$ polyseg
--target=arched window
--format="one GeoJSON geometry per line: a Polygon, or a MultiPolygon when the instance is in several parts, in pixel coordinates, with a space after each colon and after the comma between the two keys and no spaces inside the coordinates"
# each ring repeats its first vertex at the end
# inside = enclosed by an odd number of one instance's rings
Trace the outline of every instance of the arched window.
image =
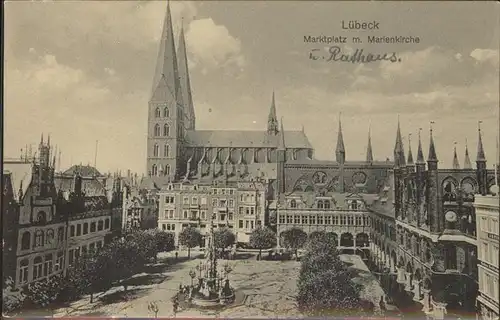
{"type": "Polygon", "coordinates": [[[23,233],[22,237],[21,246],[21,250],[26,250],[30,248],[31,239],[31,235],[29,231],[28,233],[27,231],[23,233]]]}
{"type": "Polygon", "coordinates": [[[325,200],[324,203],[324,208],[326,209],[330,209],[331,205],[330,206],[330,202],[329,200],[325,200]]]}
{"type": "Polygon", "coordinates": [[[42,223],[46,223],[46,218],[47,220],[46,213],[44,211],[40,211],[39,213],[38,211],[37,218],[37,222],[42,223]]]}
{"type": "Polygon", "coordinates": [[[297,206],[296,200],[292,199],[290,202],[290,207],[292,208],[296,208],[297,206]]]}
{"type": "Polygon", "coordinates": [[[49,245],[53,243],[54,237],[54,231],[53,229],[49,229],[48,231],[47,229],[46,236],[46,244],[48,244],[49,245]]]}
{"type": "Polygon", "coordinates": [[[44,245],[44,235],[43,231],[39,230],[35,232],[35,242],[34,246],[36,247],[40,247],[44,245]]]}
{"type": "Polygon", "coordinates": [[[155,144],[154,147],[153,151],[153,155],[154,157],[158,157],[159,155],[159,148],[158,144],[155,144]]]}
{"type": "Polygon", "coordinates": [[[165,173],[164,171],[165,175],[170,175],[170,166],[171,165],[167,164],[165,166],[165,173]]]}
{"type": "Polygon", "coordinates": [[[165,107],[163,111],[163,115],[164,117],[168,117],[170,116],[168,107],[165,107]]]}
{"type": "Polygon", "coordinates": [[[63,240],[64,242],[64,227],[59,227],[58,232],[58,241],[60,244],[63,240]]]}
{"type": "Polygon", "coordinates": [[[161,112],[159,107],[157,107],[155,111],[155,117],[158,118],[161,116],[161,112]]]}
{"type": "Polygon", "coordinates": [[[156,164],[153,164],[152,166],[152,170],[151,172],[152,176],[156,176],[157,174],[157,168],[156,164]]]}
{"type": "Polygon", "coordinates": [[[164,145],[164,150],[163,154],[164,152],[163,156],[165,157],[169,157],[170,155],[170,146],[167,144],[164,145]]]}
{"type": "Polygon", "coordinates": [[[321,200],[319,200],[317,204],[317,208],[319,209],[323,209],[324,207],[323,201],[321,200]]]}
{"type": "Polygon", "coordinates": [[[165,124],[163,128],[163,136],[169,136],[170,134],[170,128],[168,124],[165,124]]]}
{"type": "Polygon", "coordinates": [[[154,128],[154,136],[160,136],[160,125],[158,124],[156,124],[154,128]]]}

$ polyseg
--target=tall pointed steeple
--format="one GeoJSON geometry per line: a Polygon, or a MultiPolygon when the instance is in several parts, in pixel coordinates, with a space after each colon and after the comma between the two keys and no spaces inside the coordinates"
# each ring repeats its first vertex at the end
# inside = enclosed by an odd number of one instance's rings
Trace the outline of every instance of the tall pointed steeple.
{"type": "Polygon", "coordinates": [[[337,163],[342,164],[346,163],[345,162],[345,149],[344,145],[342,129],[341,120],[341,114],[339,114],[338,136],[337,140],[336,151],[336,159],[337,163]]]}
{"type": "Polygon", "coordinates": [[[408,166],[412,166],[414,165],[412,152],[411,145],[411,132],[408,136],[408,141],[409,149],[408,153],[407,164],[408,166]]]}
{"type": "Polygon", "coordinates": [[[479,121],[478,126],[478,141],[477,154],[476,161],[486,161],[485,154],[482,141],[482,137],[480,125],[483,122],[479,121]]]}
{"type": "Polygon", "coordinates": [[[460,169],[460,165],[458,159],[456,147],[456,143],[455,141],[454,152],[453,165],[453,169],[460,169]]]}
{"type": "Polygon", "coordinates": [[[421,139],[421,132],[422,128],[419,129],[418,137],[419,141],[418,142],[417,161],[416,163],[419,164],[425,164],[425,162],[423,154],[421,139]]]}
{"type": "Polygon", "coordinates": [[[431,121],[430,132],[430,137],[429,152],[427,161],[429,170],[433,169],[437,169],[437,163],[438,161],[436,153],[434,141],[433,136],[433,131],[432,124],[435,122],[431,121]]]}
{"type": "Polygon", "coordinates": [[[281,118],[281,124],[280,122],[281,129],[279,132],[278,149],[279,150],[286,150],[285,137],[285,133],[283,123],[283,118],[281,118]]]}
{"type": "Polygon", "coordinates": [[[175,46],[173,32],[172,21],[170,7],[170,3],[167,1],[167,6],[162,33],[160,41],[160,45],[153,82],[151,97],[151,101],[158,102],[166,102],[168,103],[177,102],[178,95],[180,94],[180,88],[178,68],[175,46]]]}
{"type": "Polygon", "coordinates": [[[469,155],[467,139],[466,138],[465,154],[464,165],[464,169],[472,169],[472,166],[471,161],[469,155]]]}
{"type": "Polygon", "coordinates": [[[478,121],[478,145],[476,161],[476,171],[479,193],[482,195],[486,195],[488,191],[487,180],[487,170],[485,153],[483,147],[481,129],[481,125],[482,121],[478,121]]]}
{"type": "Polygon", "coordinates": [[[186,126],[188,130],[195,130],[195,113],[192,96],[190,80],[188,62],[187,54],[185,37],[184,32],[184,27],[182,23],[179,39],[178,58],[178,68],[180,84],[181,88],[182,98],[187,119],[186,126]]]}
{"type": "Polygon", "coordinates": [[[272,100],[270,109],[268,117],[267,132],[270,134],[274,134],[275,136],[278,132],[278,122],[276,112],[275,98],[275,94],[273,90],[272,96],[272,100]]]}
{"type": "Polygon", "coordinates": [[[404,148],[401,134],[399,116],[398,119],[397,133],[394,151],[394,158],[395,166],[398,167],[405,166],[406,162],[405,157],[404,148]]]}
{"type": "Polygon", "coordinates": [[[369,127],[368,138],[368,142],[366,156],[366,161],[369,162],[373,162],[373,156],[371,140],[371,126],[369,127]]]}

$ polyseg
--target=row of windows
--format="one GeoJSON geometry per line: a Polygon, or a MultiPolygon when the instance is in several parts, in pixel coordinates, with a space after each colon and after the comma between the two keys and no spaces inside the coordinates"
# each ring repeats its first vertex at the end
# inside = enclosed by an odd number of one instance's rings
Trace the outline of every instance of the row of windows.
{"type": "Polygon", "coordinates": [[[228,194],[229,195],[233,195],[235,191],[235,189],[231,189],[222,188],[218,189],[212,189],[212,194],[218,195],[216,194],[224,195],[228,194]]]}
{"type": "MultiPolygon", "coordinates": [[[[328,209],[332,208],[332,204],[330,200],[320,200],[316,201],[316,208],[319,209],[328,209]]],[[[351,210],[360,210],[362,209],[361,202],[356,200],[352,200],[348,201],[348,209],[351,210]]],[[[296,208],[303,207],[295,199],[291,199],[289,203],[290,208],[296,208]]]]}
{"type": "Polygon", "coordinates": [[[499,264],[499,249],[498,242],[495,246],[495,244],[491,244],[487,242],[481,242],[480,244],[479,257],[480,260],[492,265],[498,268],[499,264]]]}
{"type": "Polygon", "coordinates": [[[499,233],[499,224],[498,220],[499,219],[486,217],[482,216],[480,222],[480,229],[483,231],[496,234],[498,235],[499,233]]]}
{"type": "Polygon", "coordinates": [[[233,206],[234,208],[234,200],[232,199],[226,200],[228,199],[219,199],[216,198],[212,199],[212,206],[215,207],[225,207],[227,206],[232,208],[233,206]]]}
{"type": "Polygon", "coordinates": [[[483,293],[489,296],[496,301],[498,301],[499,297],[499,281],[498,276],[495,276],[486,272],[482,272],[480,273],[479,282],[479,290],[483,293]]]}
{"type": "Polygon", "coordinates": [[[279,215],[279,223],[282,224],[286,223],[289,224],[309,224],[313,225],[317,224],[322,225],[345,225],[368,226],[370,219],[367,217],[340,216],[331,216],[309,215],[279,215]]]}
{"type": "MultiPolygon", "coordinates": [[[[193,204],[197,205],[200,198],[200,202],[202,205],[207,204],[207,198],[205,197],[198,198],[197,196],[193,196],[190,201],[190,197],[183,197],[183,204],[193,204]]],[[[256,199],[255,194],[240,194],[240,202],[247,202],[254,203],[256,199]]],[[[174,204],[175,200],[174,196],[168,194],[165,198],[165,203],[170,204],[174,204]]],[[[227,194],[225,191],[226,189],[219,189],[219,195],[233,195],[233,189],[227,189],[227,194]]],[[[218,201],[217,197],[211,200],[213,201],[213,206],[217,206],[218,201]]],[[[229,203],[234,203],[234,199],[229,199],[229,203]]],[[[225,199],[219,199],[222,201],[228,201],[225,199]]],[[[216,192],[213,194],[217,194],[216,192]]],[[[218,189],[213,189],[216,190],[218,189]]]]}
{"type": "Polygon", "coordinates": [[[159,124],[156,124],[154,128],[154,136],[158,137],[161,136],[162,136],[162,132],[164,137],[165,136],[170,136],[170,128],[168,124],[166,124],[163,126],[163,133],[161,129],[161,128],[159,124]]]}
{"type": "MultiPolygon", "coordinates": [[[[169,157],[170,155],[170,146],[167,144],[166,143],[163,147],[163,157],[169,157]]],[[[159,157],[160,153],[160,148],[158,144],[155,144],[153,150],[153,156],[155,157],[159,157]]]]}
{"type": "MultiPolygon", "coordinates": [[[[53,260],[55,256],[51,253],[43,256],[39,256],[35,257],[33,261],[32,272],[32,280],[38,280],[45,277],[49,276],[59,271],[63,266],[64,259],[64,255],[62,251],[57,253],[55,264],[53,260]]],[[[24,284],[29,282],[29,259],[25,259],[20,262],[19,279],[19,284],[24,284]]]]}
{"type": "Polygon", "coordinates": [[[74,248],[69,250],[69,260],[68,265],[71,265],[77,261],[81,255],[81,254],[84,255],[90,251],[91,252],[99,249],[103,247],[103,242],[104,241],[100,240],[99,241],[90,243],[88,246],[84,245],[80,248],[81,247],[74,248]]]}
{"type": "MultiPolygon", "coordinates": [[[[164,107],[163,110],[163,117],[167,118],[170,117],[170,113],[168,107],[164,107]]],[[[158,106],[155,111],[155,117],[158,118],[162,117],[162,111],[158,106]]]]}
{"type": "Polygon", "coordinates": [[[252,220],[239,220],[239,221],[238,225],[239,229],[243,229],[251,230],[255,229],[255,225],[259,227],[259,226],[263,225],[262,224],[261,220],[257,220],[256,223],[252,220]]]}
{"type": "Polygon", "coordinates": [[[71,225],[70,230],[70,237],[81,236],[82,234],[85,235],[89,233],[102,231],[110,228],[110,220],[111,219],[107,218],[104,220],[99,220],[96,225],[96,221],[90,223],[90,232],[89,229],[89,223],[86,222],[82,224],[80,223],[75,226],[76,225],[71,225]],[[82,225],[83,227],[83,233],[82,230],[82,225]]]}
{"type": "MultiPolygon", "coordinates": [[[[34,234],[33,249],[45,246],[46,245],[50,246],[54,244],[54,229],[49,229],[44,232],[43,230],[36,230],[34,234]]],[[[31,232],[27,231],[23,233],[21,241],[21,250],[27,250],[31,249],[32,240],[31,237],[31,232]]],[[[58,230],[57,243],[62,243],[64,240],[64,227],[59,227],[58,230]]]]}
{"type": "MultiPolygon", "coordinates": [[[[152,167],[151,173],[153,176],[157,176],[160,172],[161,171],[156,164],[153,164],[152,167]]],[[[171,169],[169,164],[165,164],[163,171],[163,174],[166,175],[170,175],[170,173],[171,169]]]]}
{"type": "Polygon", "coordinates": [[[175,231],[175,224],[162,224],[162,230],[165,231],[175,231]]]}

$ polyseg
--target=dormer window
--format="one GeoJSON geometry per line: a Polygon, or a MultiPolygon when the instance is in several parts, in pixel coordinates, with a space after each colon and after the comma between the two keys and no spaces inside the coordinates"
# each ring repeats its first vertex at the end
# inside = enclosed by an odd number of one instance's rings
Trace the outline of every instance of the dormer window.
{"type": "Polygon", "coordinates": [[[293,208],[297,208],[297,205],[296,200],[292,199],[290,202],[290,207],[293,208]]]}

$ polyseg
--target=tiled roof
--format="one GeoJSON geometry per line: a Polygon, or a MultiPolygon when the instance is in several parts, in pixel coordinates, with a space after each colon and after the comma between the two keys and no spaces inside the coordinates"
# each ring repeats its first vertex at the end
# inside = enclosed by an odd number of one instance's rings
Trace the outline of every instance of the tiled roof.
{"type": "MultiPolygon", "coordinates": [[[[280,135],[270,135],[265,131],[250,131],[228,130],[198,130],[194,131],[187,131],[186,136],[187,143],[191,146],[208,147],[277,147],[279,143],[279,139],[280,135]]],[[[300,131],[285,131],[285,142],[287,148],[313,148],[304,132],[300,131]]]]}
{"type": "Polygon", "coordinates": [[[102,175],[96,168],[89,165],[84,165],[86,166],[80,165],[74,165],[62,173],[64,174],[62,175],[70,175],[72,176],[78,173],[83,177],[99,176],[103,176],[102,175]]]}
{"type": "Polygon", "coordinates": [[[108,202],[107,198],[104,196],[86,196],[84,200],[85,212],[102,210],[107,208],[109,203],[108,202]]]}
{"type": "Polygon", "coordinates": [[[3,163],[3,173],[10,173],[12,185],[14,196],[16,200],[19,198],[19,191],[22,183],[22,188],[23,196],[31,183],[32,175],[32,163],[21,161],[7,161],[3,163]]]}
{"type": "MultiPolygon", "coordinates": [[[[373,166],[393,168],[394,163],[391,161],[374,161],[370,162],[362,161],[346,161],[344,165],[345,168],[354,167],[375,167],[373,166]]],[[[287,159],[286,165],[314,165],[339,166],[340,164],[333,160],[318,160],[314,159],[302,160],[291,160],[287,159]]]]}
{"type": "MultiPolygon", "coordinates": [[[[106,186],[102,183],[96,179],[92,178],[82,178],[82,191],[88,196],[106,196],[106,186]]],[[[62,192],[66,191],[70,192],[74,191],[73,177],[69,176],[63,176],[59,175],[54,178],[54,183],[57,191],[61,190],[62,192]]]]}

